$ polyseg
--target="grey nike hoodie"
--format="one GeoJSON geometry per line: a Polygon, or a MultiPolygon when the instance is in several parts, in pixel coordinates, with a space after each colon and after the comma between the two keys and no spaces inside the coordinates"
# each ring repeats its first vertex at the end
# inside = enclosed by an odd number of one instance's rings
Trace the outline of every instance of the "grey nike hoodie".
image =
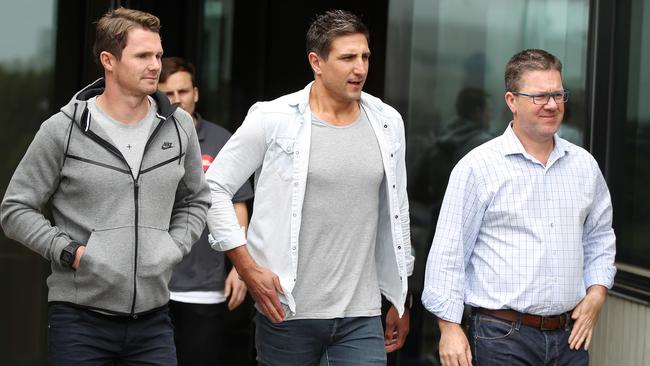
{"type": "Polygon", "coordinates": [[[190,115],[170,103],[164,93],[151,94],[158,106],[157,116],[148,139],[137,179],[133,177],[125,159],[88,112],[86,101],[104,91],[104,80],[100,79],[79,92],[56,114],[43,123],[11,179],[0,208],[0,220],[6,236],[22,243],[51,262],[52,273],[47,280],[50,302],[62,302],[118,315],[136,316],[164,306],[169,300],[168,284],[173,268],[190,249],[203,230],[211,195],[204,177],[198,140],[190,115]],[[61,252],[73,239],[87,245],[77,272],[60,264],[61,252]],[[52,222],[43,213],[49,201],[51,209],[52,222]]]}

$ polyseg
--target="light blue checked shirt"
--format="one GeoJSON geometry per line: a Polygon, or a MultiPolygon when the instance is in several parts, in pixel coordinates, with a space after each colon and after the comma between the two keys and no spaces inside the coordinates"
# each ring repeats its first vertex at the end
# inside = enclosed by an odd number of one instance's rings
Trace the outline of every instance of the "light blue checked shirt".
{"type": "Polygon", "coordinates": [[[422,301],[428,310],[443,320],[460,323],[465,304],[491,309],[512,309],[520,312],[548,316],[571,311],[584,296],[588,287],[596,284],[611,288],[614,278],[615,236],[612,226],[612,209],[610,195],[604,179],[595,160],[587,151],[554,135],[555,146],[545,166],[527,152],[509,125],[504,134],[474,149],[458,163],[451,174],[427,263],[422,301]]]}

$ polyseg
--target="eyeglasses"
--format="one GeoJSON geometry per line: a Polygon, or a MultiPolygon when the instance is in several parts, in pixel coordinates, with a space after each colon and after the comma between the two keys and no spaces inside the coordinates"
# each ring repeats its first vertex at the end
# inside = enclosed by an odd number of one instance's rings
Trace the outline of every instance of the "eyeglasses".
{"type": "Polygon", "coordinates": [[[563,92],[558,92],[535,94],[529,94],[517,92],[512,92],[512,94],[519,96],[523,96],[531,98],[533,103],[537,105],[546,105],[549,101],[552,96],[554,101],[558,104],[564,103],[568,101],[569,97],[569,91],[564,88],[563,92]]]}

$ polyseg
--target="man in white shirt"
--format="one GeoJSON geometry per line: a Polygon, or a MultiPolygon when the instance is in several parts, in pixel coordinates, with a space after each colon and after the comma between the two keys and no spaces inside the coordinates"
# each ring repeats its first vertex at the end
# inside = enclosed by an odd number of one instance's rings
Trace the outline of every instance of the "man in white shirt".
{"type": "Polygon", "coordinates": [[[406,182],[404,129],[401,117],[394,109],[362,91],[369,65],[368,30],[358,17],[346,11],[332,10],[318,17],[307,32],[307,55],[316,79],[302,90],[271,101],[254,104],[242,125],[222,150],[206,174],[212,193],[209,228],[216,241],[215,249],[226,251],[247,285],[260,313],[256,317],[256,345],[259,362],[264,365],[315,365],[332,362],[343,365],[385,365],[386,353],[400,349],[408,332],[407,280],[413,269],[413,258],[411,254],[406,182]],[[247,241],[237,222],[231,201],[234,193],[252,173],[256,173],[256,196],[247,241]],[[382,293],[393,305],[388,312],[385,333],[380,320],[382,293]]]}
{"type": "Polygon", "coordinates": [[[505,78],[506,89],[505,100],[514,117],[504,134],[474,149],[458,163],[451,174],[427,264],[422,302],[426,308],[438,317],[441,331],[440,352],[442,365],[470,365],[473,361],[481,365],[529,364],[536,365],[588,365],[588,345],[601,308],[614,279],[615,236],[612,227],[612,207],[608,189],[597,163],[587,151],[557,136],[569,92],[564,89],[561,75],[562,63],[547,51],[532,49],[515,54],[506,65],[505,78]],[[464,304],[472,306],[469,343],[460,325],[464,304]]]}

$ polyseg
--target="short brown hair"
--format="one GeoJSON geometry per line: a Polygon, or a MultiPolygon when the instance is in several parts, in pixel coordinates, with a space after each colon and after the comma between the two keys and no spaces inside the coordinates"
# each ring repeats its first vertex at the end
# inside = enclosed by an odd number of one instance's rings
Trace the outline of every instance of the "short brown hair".
{"type": "Polygon", "coordinates": [[[109,11],[97,21],[95,42],[93,48],[93,57],[98,66],[101,66],[100,54],[104,51],[108,52],[114,55],[117,59],[121,58],[122,50],[126,47],[128,32],[135,28],[141,28],[156,33],[160,33],[160,21],[156,16],[142,11],[120,7],[120,8],[109,11]]]}
{"type": "Polygon", "coordinates": [[[319,16],[312,22],[306,34],[306,46],[307,54],[314,52],[323,59],[327,60],[331,45],[334,38],[341,36],[353,34],[363,34],[369,43],[369,33],[368,29],[358,16],[348,11],[342,10],[330,10],[319,16]]]}
{"type": "Polygon", "coordinates": [[[505,85],[506,91],[515,92],[519,91],[519,83],[524,72],[531,71],[542,71],[555,70],[561,73],[562,71],[562,62],[555,56],[546,51],[539,49],[526,49],[512,56],[506,65],[505,70],[505,85]]]}
{"type": "Polygon", "coordinates": [[[181,72],[183,71],[189,73],[191,77],[192,87],[196,86],[195,79],[195,68],[193,64],[179,57],[166,57],[162,59],[162,67],[159,79],[159,82],[162,83],[166,82],[167,78],[173,74],[177,72],[181,72]]]}

